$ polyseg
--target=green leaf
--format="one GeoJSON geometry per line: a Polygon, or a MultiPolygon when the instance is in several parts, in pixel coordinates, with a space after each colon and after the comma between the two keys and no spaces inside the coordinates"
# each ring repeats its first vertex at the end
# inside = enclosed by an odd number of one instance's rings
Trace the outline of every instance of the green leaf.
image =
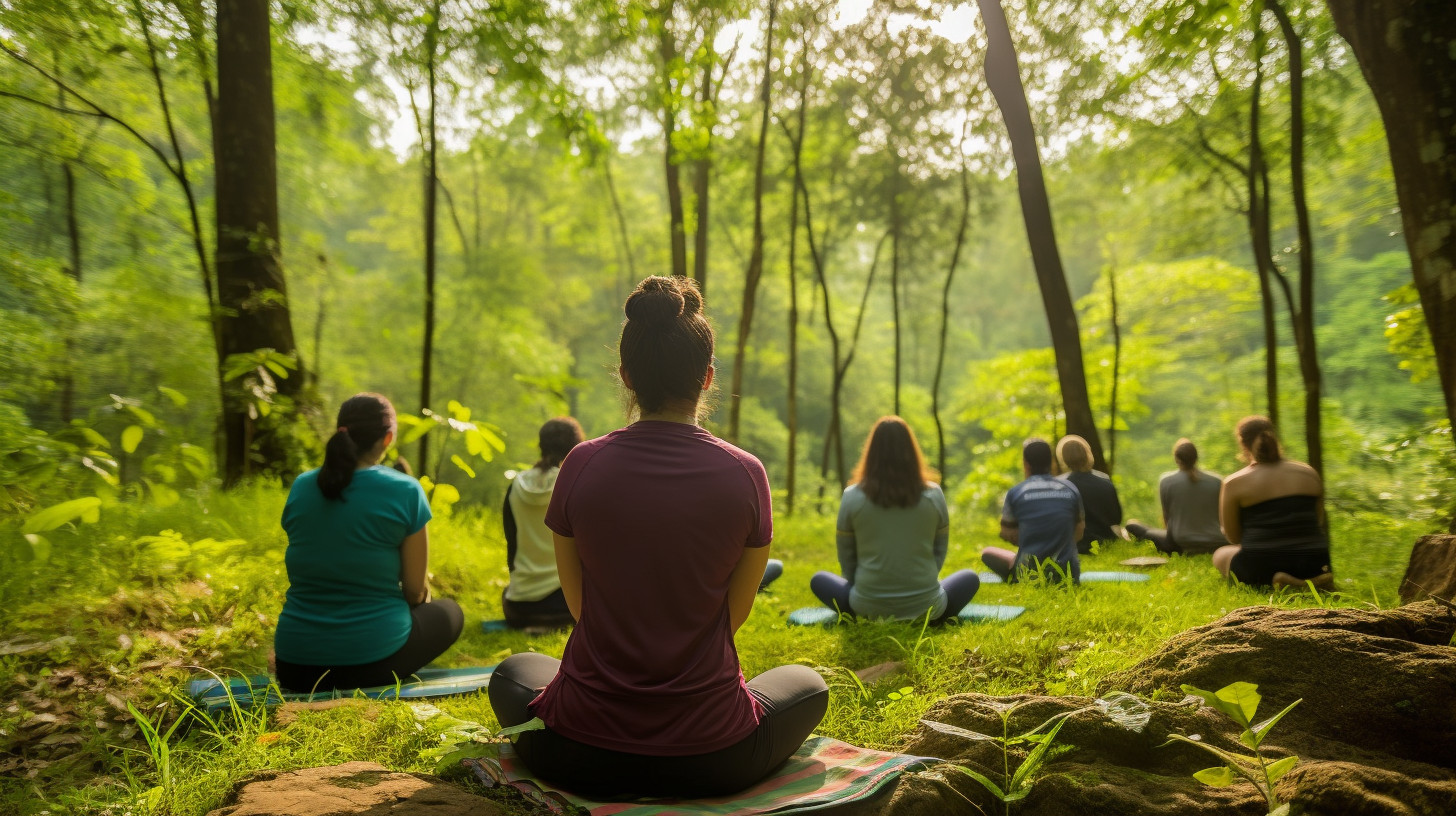
{"type": "Polygon", "coordinates": [[[147,427],[153,427],[157,424],[154,415],[149,411],[137,405],[133,405],[127,404],[126,408],[141,424],[147,427]]]}
{"type": "Polygon", "coordinates": [[[1257,748],[1265,738],[1270,730],[1286,715],[1296,706],[1302,702],[1302,698],[1296,700],[1276,715],[1259,723],[1252,728],[1252,732],[1256,735],[1255,743],[1253,747],[1257,748]]]}
{"type": "Polygon", "coordinates": [[[138,447],[144,436],[144,432],[143,428],[137,425],[131,425],[124,429],[121,435],[121,446],[126,453],[134,453],[138,447]]]}
{"type": "Polygon", "coordinates": [[[1296,756],[1289,756],[1274,762],[1267,766],[1266,770],[1270,783],[1275,783],[1295,767],[1300,759],[1296,756]]]}
{"type": "Polygon", "coordinates": [[[110,448],[111,444],[105,437],[93,429],[82,425],[79,429],[80,432],[90,444],[103,448],[110,448]]]}
{"type": "Polygon", "coordinates": [[[468,465],[464,459],[457,454],[451,456],[451,462],[456,465],[459,469],[463,471],[472,479],[476,477],[475,471],[468,465]]]}
{"type": "Polygon", "coordinates": [[[51,531],[78,519],[84,522],[93,523],[99,519],[99,510],[102,502],[100,498],[92,496],[72,500],[38,511],[29,517],[22,529],[23,533],[41,533],[51,531]]]}
{"type": "Polygon", "coordinates": [[[1216,694],[1217,698],[1237,708],[1239,714],[1234,718],[1242,725],[1248,727],[1256,713],[1262,697],[1257,692],[1257,685],[1242,681],[1238,681],[1222,688],[1216,694]]]}
{"type": "Polygon", "coordinates": [[[185,407],[188,402],[188,398],[181,392],[175,389],[165,386],[158,385],[158,391],[168,398],[176,407],[185,407]]]}
{"type": "Polygon", "coordinates": [[[469,422],[472,410],[455,400],[450,400],[447,404],[447,411],[456,419],[462,422],[469,422]]]}
{"type": "Polygon", "coordinates": [[[1005,793],[997,784],[987,777],[972,769],[956,765],[955,769],[968,776],[979,783],[994,796],[999,800],[1003,802],[1008,801],[1005,793]]]}
{"type": "Polygon", "coordinates": [[[460,745],[440,756],[435,765],[435,771],[437,775],[444,773],[466,759],[497,755],[499,751],[499,745],[488,743],[476,743],[472,742],[460,745]]]}
{"type": "Polygon", "coordinates": [[[180,499],[179,493],[174,489],[163,483],[154,482],[150,480],[143,480],[147,486],[153,503],[160,508],[165,508],[176,504],[180,499]]]}
{"type": "Polygon", "coordinates": [[[944,723],[922,719],[919,723],[933,730],[947,735],[959,737],[975,741],[999,741],[999,738],[944,723]]]}
{"type": "Polygon", "coordinates": [[[1226,766],[1218,766],[1199,771],[1193,774],[1194,778],[1206,785],[1217,787],[1223,787],[1232,784],[1235,780],[1235,775],[1232,769],[1226,766]]]}
{"type": "Polygon", "coordinates": [[[1239,740],[1242,744],[1251,749],[1257,749],[1259,741],[1258,736],[1251,730],[1246,729],[1239,735],[1239,740]]]}
{"type": "Polygon", "coordinates": [[[1291,812],[1291,803],[1283,803],[1269,812],[1266,816],[1288,816],[1291,812]]]}
{"type": "Polygon", "coordinates": [[[452,505],[460,500],[460,495],[458,490],[452,485],[442,483],[436,485],[431,497],[431,504],[434,505],[437,503],[444,506],[452,505]]]}
{"type": "Polygon", "coordinates": [[[402,435],[397,444],[402,446],[414,443],[423,437],[438,425],[434,422],[422,420],[415,417],[408,417],[414,422],[405,422],[405,417],[400,417],[401,424],[408,424],[408,429],[402,435]]]}
{"type": "Polygon", "coordinates": [[[482,454],[486,447],[486,442],[484,437],[477,428],[468,431],[464,434],[467,450],[469,454],[473,456],[482,454]]]}
{"type": "Polygon", "coordinates": [[[1068,718],[1064,717],[1047,733],[1044,741],[1039,742],[1017,769],[1010,784],[1010,793],[1015,793],[1025,785],[1030,790],[1030,778],[1039,768],[1045,759],[1047,753],[1061,728],[1065,725],[1068,718]]]}
{"type": "Polygon", "coordinates": [[[496,736],[501,737],[512,738],[513,743],[515,737],[522,733],[545,729],[545,724],[539,717],[535,717],[526,722],[512,727],[504,728],[497,732],[496,736]]]}
{"type": "Polygon", "coordinates": [[[1247,728],[1249,724],[1246,719],[1241,721],[1243,714],[1241,708],[1235,703],[1221,698],[1218,693],[1211,692],[1197,688],[1193,686],[1184,684],[1180,687],[1187,694],[1198,697],[1211,707],[1221,712],[1230,718],[1247,728]]]}

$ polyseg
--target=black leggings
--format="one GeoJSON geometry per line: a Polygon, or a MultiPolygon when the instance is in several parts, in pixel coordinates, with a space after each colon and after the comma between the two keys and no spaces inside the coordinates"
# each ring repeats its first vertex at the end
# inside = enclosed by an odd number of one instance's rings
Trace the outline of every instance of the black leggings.
{"type": "MultiPolygon", "coordinates": [[[[764,778],[795,753],[823,718],[828,705],[828,687],[816,671],[802,665],[788,665],[766,671],[746,683],[763,710],[757,729],[739,742],[710,753],[685,756],[648,756],[596,747],[565,737],[547,728],[520,734],[515,749],[526,766],[541,779],[580,795],[596,797],[623,796],[713,797],[737,793],[764,778]]],[[[533,716],[526,707],[555,676],[561,661],[538,653],[516,653],[496,668],[487,691],[499,723],[506,728],[529,721],[533,716]]]]}
{"type": "Polygon", "coordinates": [[[1301,580],[1311,580],[1330,572],[1330,554],[1328,549],[1303,551],[1259,550],[1240,549],[1232,558],[1229,571],[1239,582],[1256,587],[1267,587],[1272,585],[1275,573],[1283,572],[1301,580]]]}
{"type": "Polygon", "coordinates": [[[575,620],[571,614],[562,590],[558,589],[537,601],[513,601],[507,598],[503,589],[501,600],[504,620],[509,627],[519,629],[530,627],[561,628],[574,625],[575,620]]]}
{"type": "Polygon", "coordinates": [[[389,657],[368,664],[337,666],[317,666],[291,663],[279,658],[276,662],[276,672],[279,685],[285,690],[302,693],[317,690],[349,689],[391,685],[399,681],[403,681],[447,650],[459,637],[463,628],[464,618],[460,606],[452,599],[440,599],[411,608],[412,623],[410,633],[404,645],[389,657]]]}

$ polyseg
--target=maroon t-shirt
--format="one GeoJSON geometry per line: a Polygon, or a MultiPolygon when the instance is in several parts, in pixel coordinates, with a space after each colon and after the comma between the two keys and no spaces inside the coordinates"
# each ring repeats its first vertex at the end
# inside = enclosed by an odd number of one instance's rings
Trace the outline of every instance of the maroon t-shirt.
{"type": "Polygon", "coordinates": [[[672,422],[644,421],[576,446],[562,464],[545,520],[548,528],[575,541],[583,572],[581,616],[567,643],[558,675],[532,703],[530,709],[558,734],[598,747],[643,755],[670,756],[708,753],[736,743],[755,730],[761,711],[744,682],[733,640],[728,603],[729,580],[746,547],[766,546],[772,538],[771,498],[766,474],[758,459],[695,426],[672,422]]]}

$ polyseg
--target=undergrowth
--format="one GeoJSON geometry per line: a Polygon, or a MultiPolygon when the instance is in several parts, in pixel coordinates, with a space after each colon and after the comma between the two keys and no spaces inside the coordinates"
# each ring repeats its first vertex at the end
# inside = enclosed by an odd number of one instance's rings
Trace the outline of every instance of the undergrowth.
{"type": "MultiPolygon", "coordinates": [[[[220,805],[235,783],[260,770],[287,770],[357,760],[375,761],[396,770],[430,771],[444,721],[465,720],[496,727],[484,694],[432,701],[447,717],[424,717],[408,703],[352,702],[182,725],[173,736],[161,769],[137,716],[165,732],[186,707],[176,694],[199,671],[262,672],[285,588],[280,490],[257,487],[230,494],[198,491],[167,508],[126,504],[108,507],[99,522],[51,532],[48,559],[39,563],[14,525],[0,527],[0,536],[13,543],[0,554],[0,810],[18,815],[76,813],[201,815],[220,805]]],[[[760,597],[736,644],[748,677],[787,662],[823,667],[834,693],[819,733],[870,747],[897,749],[936,699],[959,692],[1089,694],[1102,677],[1140,661],[1171,635],[1249,604],[1393,606],[1401,570],[1424,523],[1366,513],[1332,513],[1337,594],[1272,596],[1222,582],[1205,557],[1174,558],[1145,584],[1092,584],[1080,589],[984,586],[976,601],[1025,605],[1028,611],[1015,621],[922,629],[919,623],[868,622],[827,628],[786,626],[789,611],[815,603],[807,580],[817,569],[835,569],[832,515],[778,519],[773,554],[786,562],[785,575],[760,597]],[[903,665],[877,684],[862,684],[851,672],[890,661],[903,665]]],[[[500,595],[508,577],[498,519],[490,513],[460,511],[431,523],[433,587],[437,597],[455,597],[468,613],[465,635],[440,661],[449,666],[494,664],[517,650],[560,655],[566,635],[482,634],[479,621],[500,617],[500,595]]],[[[994,519],[959,519],[945,571],[977,566],[979,548],[993,543],[994,519]]],[[[1117,569],[1119,559],[1151,553],[1151,546],[1120,543],[1084,560],[1084,569],[1117,569]]]]}

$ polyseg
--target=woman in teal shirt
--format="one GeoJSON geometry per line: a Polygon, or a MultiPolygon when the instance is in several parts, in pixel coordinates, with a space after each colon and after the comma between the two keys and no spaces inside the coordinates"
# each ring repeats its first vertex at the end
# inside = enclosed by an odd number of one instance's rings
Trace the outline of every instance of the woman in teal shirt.
{"type": "Polygon", "coordinates": [[[429,503],[418,480],[378,463],[394,440],[397,427],[394,407],[382,395],[367,393],[353,396],[340,407],[336,433],[328,440],[323,467],[300,475],[292,485],[281,520],[289,540],[285,556],[289,586],[275,635],[276,672],[281,687],[295,691],[388,685],[408,677],[447,650],[461,634],[464,613],[451,599],[431,600],[427,584],[429,503]]]}
{"type": "Polygon", "coordinates": [[[926,464],[911,429],[899,416],[887,416],[878,420],[867,439],[851,485],[843,493],[837,526],[837,543],[842,576],[821,570],[811,580],[811,590],[824,605],[860,617],[910,619],[930,616],[934,623],[955,617],[979,589],[979,577],[973,570],[961,570],[941,581],[936,579],[947,557],[949,521],[945,497],[926,464]]]}

